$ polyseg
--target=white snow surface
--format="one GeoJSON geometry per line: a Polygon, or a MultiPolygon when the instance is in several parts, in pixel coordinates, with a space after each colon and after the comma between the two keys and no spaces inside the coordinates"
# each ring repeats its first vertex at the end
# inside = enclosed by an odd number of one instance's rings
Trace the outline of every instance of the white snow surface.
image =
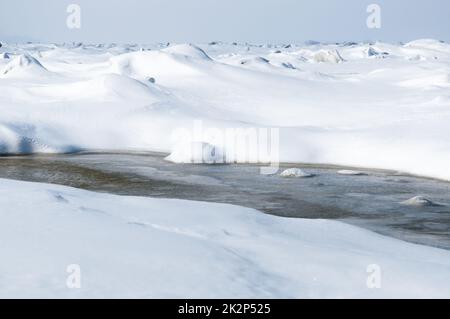
{"type": "Polygon", "coordinates": [[[13,181],[0,179],[0,288],[0,298],[167,298],[395,298],[450,298],[450,251],[416,245],[385,237],[335,221],[290,219],[266,215],[254,210],[235,206],[186,201],[117,196],[90,192],[61,186],[13,181]],[[80,289],[70,289],[65,285],[71,274],[67,272],[68,265],[79,265],[80,273],[80,289]],[[366,282],[374,269],[381,270],[380,289],[369,289],[366,282]]]}
{"type": "MultiPolygon", "coordinates": [[[[280,128],[279,160],[285,162],[303,162],[390,169],[450,180],[450,45],[436,40],[418,40],[406,44],[368,43],[285,45],[218,44],[213,45],[161,44],[142,46],[138,45],[6,44],[0,49],[0,54],[7,58],[0,59],[0,153],[67,152],[84,149],[173,151],[181,143],[207,143],[223,150],[228,161],[246,162],[245,148],[229,157],[231,142],[214,139],[210,135],[194,136],[194,122],[201,119],[204,130],[211,128],[224,131],[230,128],[280,128]],[[188,133],[181,142],[174,138],[183,127],[188,133]]],[[[247,161],[265,161],[258,157],[249,157],[247,161]]]]}

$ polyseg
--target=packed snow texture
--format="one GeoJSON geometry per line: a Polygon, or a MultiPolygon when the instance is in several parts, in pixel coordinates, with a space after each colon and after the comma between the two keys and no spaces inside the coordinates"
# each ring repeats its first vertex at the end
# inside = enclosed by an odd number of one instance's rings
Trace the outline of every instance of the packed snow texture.
{"type": "Polygon", "coordinates": [[[2,260],[0,264],[0,297],[5,298],[133,298],[356,298],[402,297],[409,298],[450,298],[450,251],[416,245],[385,237],[337,221],[288,219],[263,214],[251,209],[228,205],[196,202],[119,196],[96,193],[60,186],[0,180],[0,237],[2,260]],[[79,286],[73,275],[79,275],[80,289],[68,289],[79,286]]]}
{"type": "Polygon", "coordinates": [[[285,162],[304,162],[391,169],[450,180],[450,48],[449,44],[433,40],[418,40],[406,44],[366,43],[321,44],[312,42],[302,45],[262,45],[217,43],[213,45],[159,44],[144,46],[135,45],[33,44],[4,44],[0,52],[0,153],[67,152],[83,149],[174,151],[173,161],[198,161],[202,158],[186,158],[181,150],[194,143],[203,143],[223,152],[226,162],[271,161],[269,157],[247,155],[249,148],[241,148],[230,156],[236,142],[205,133],[210,129],[224,132],[230,129],[279,128],[279,160],[285,162]],[[193,123],[200,119],[204,129],[196,135],[193,123]]]}

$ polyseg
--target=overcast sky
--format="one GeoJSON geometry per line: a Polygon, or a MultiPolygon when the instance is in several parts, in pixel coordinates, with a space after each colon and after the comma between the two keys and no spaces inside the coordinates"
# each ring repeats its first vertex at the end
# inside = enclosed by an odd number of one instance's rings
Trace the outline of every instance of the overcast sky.
{"type": "Polygon", "coordinates": [[[22,41],[65,42],[72,41],[95,42],[127,42],[150,43],[164,41],[187,42],[208,42],[212,40],[262,42],[301,42],[307,40],[330,41],[357,41],[366,40],[407,41],[420,38],[432,38],[450,41],[450,1],[445,0],[260,0],[0,0],[0,41],[22,41]],[[366,24],[367,17],[366,8],[371,3],[380,4],[382,11],[382,29],[369,29],[366,24]],[[81,30],[70,29],[66,26],[67,6],[73,3],[79,4],[81,8],[81,30]]]}

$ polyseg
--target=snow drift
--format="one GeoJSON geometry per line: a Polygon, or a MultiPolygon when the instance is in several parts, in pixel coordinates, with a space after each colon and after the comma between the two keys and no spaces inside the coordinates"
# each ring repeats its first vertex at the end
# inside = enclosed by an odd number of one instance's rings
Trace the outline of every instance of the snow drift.
{"type": "Polygon", "coordinates": [[[314,61],[318,63],[327,63],[325,62],[332,63],[339,63],[345,61],[337,50],[332,51],[328,51],[322,50],[314,55],[314,61]]]}
{"type": "Polygon", "coordinates": [[[333,221],[289,219],[266,215],[254,210],[235,206],[185,201],[116,196],[89,192],[60,186],[0,180],[0,242],[9,244],[2,245],[1,280],[0,297],[15,298],[443,298],[450,297],[450,252],[443,250],[406,243],[333,221]],[[69,289],[67,285],[71,265],[80,270],[80,289],[69,289]],[[381,271],[381,289],[369,289],[368,282],[374,268],[381,271]]]}
{"type": "MultiPolygon", "coordinates": [[[[45,75],[47,72],[47,70],[37,59],[26,53],[20,55],[15,58],[5,66],[2,72],[3,77],[28,76],[34,76],[45,75]]],[[[9,55],[5,55],[4,58],[9,59],[9,55]]]]}
{"type": "MultiPolygon", "coordinates": [[[[0,140],[2,153],[17,152],[20,139],[37,141],[49,150],[89,149],[144,150],[172,153],[189,147],[191,142],[206,143],[227,151],[235,146],[201,137],[186,139],[184,146],[172,140],[173,132],[185,127],[188,135],[194,135],[193,122],[201,121],[205,129],[275,129],[279,130],[278,159],[285,162],[305,162],[391,169],[450,180],[450,128],[450,97],[448,93],[450,68],[450,45],[436,40],[418,40],[404,45],[383,43],[321,44],[316,43],[304,46],[246,45],[220,43],[205,46],[184,44],[168,46],[163,44],[145,46],[133,45],[5,45],[0,50],[0,54],[15,52],[9,59],[0,59],[0,124],[11,133],[2,133],[0,140]]],[[[259,156],[245,157],[246,149],[239,154],[225,158],[233,162],[258,161],[259,156]]],[[[41,152],[42,147],[24,147],[34,152],[41,152]]]]}

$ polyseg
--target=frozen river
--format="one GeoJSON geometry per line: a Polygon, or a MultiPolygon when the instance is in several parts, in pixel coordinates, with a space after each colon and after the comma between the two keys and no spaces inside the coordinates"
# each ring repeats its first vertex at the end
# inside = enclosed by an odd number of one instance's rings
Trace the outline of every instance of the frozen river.
{"type": "Polygon", "coordinates": [[[310,178],[283,178],[278,175],[266,176],[259,174],[259,167],[255,165],[180,165],[165,161],[163,154],[145,153],[81,153],[68,155],[31,156],[17,157],[0,157],[0,178],[60,184],[94,191],[125,195],[186,199],[234,204],[254,208],[266,213],[285,217],[335,219],[375,231],[379,233],[412,242],[443,248],[450,249],[450,183],[400,174],[396,172],[368,170],[366,176],[349,176],[336,174],[340,167],[283,164],[284,168],[298,167],[317,176],[310,178]],[[430,206],[408,206],[401,203],[419,194],[440,205],[430,206]]]}

